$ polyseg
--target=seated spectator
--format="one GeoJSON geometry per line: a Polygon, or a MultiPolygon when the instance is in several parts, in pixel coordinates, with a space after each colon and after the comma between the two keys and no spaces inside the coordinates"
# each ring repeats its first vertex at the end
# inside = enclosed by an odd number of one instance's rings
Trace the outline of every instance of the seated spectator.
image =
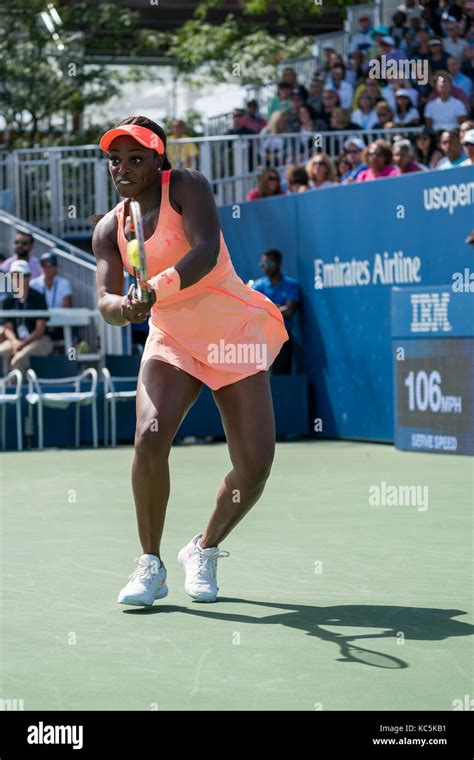
{"type": "Polygon", "coordinates": [[[403,12],[406,18],[410,19],[414,17],[420,17],[422,13],[423,9],[418,3],[417,0],[405,0],[405,2],[397,7],[397,11],[403,12]]]}
{"type": "Polygon", "coordinates": [[[349,54],[349,66],[346,72],[346,81],[351,84],[354,90],[356,87],[358,82],[364,78],[364,75],[362,67],[363,61],[363,53],[357,50],[349,54]]]}
{"type": "Polygon", "coordinates": [[[365,58],[365,62],[362,67],[365,74],[367,73],[370,67],[370,61],[371,61],[381,55],[381,46],[380,44],[383,37],[389,34],[389,30],[387,26],[383,25],[379,25],[372,30],[372,36],[373,40],[372,45],[366,52],[365,58]]]}
{"type": "Polygon", "coordinates": [[[395,141],[393,148],[393,159],[394,163],[400,170],[401,174],[405,174],[409,173],[418,172],[426,169],[414,161],[414,151],[411,142],[407,139],[395,141]]]}
{"type": "Polygon", "coordinates": [[[461,68],[462,73],[468,77],[472,81],[474,81],[474,41],[470,43],[465,55],[461,68]]]}
{"type": "Polygon", "coordinates": [[[306,170],[303,166],[289,166],[286,171],[286,181],[289,193],[299,193],[307,191],[309,188],[309,179],[306,170]]]}
{"type": "Polygon", "coordinates": [[[460,165],[474,165],[474,129],[472,129],[467,131],[464,135],[462,139],[462,143],[465,154],[467,157],[467,161],[460,165]]]}
{"type": "Polygon", "coordinates": [[[429,40],[428,44],[430,52],[427,58],[432,73],[436,73],[440,70],[446,70],[447,66],[448,54],[444,51],[442,42],[438,37],[434,37],[429,40]]]}
{"type": "Polygon", "coordinates": [[[247,195],[247,200],[252,201],[268,197],[286,194],[282,191],[280,176],[277,170],[273,168],[267,168],[262,171],[258,181],[258,187],[251,190],[247,195]]]}
{"type": "Polygon", "coordinates": [[[410,103],[413,107],[417,108],[419,97],[419,93],[410,83],[403,79],[398,78],[396,79],[391,79],[386,86],[382,88],[381,94],[384,100],[388,102],[394,112],[396,109],[396,92],[401,89],[405,89],[408,93],[410,99],[410,103]]]}
{"type": "Polygon", "coordinates": [[[34,245],[34,239],[32,235],[24,232],[18,231],[15,237],[14,246],[15,253],[4,261],[1,266],[1,271],[7,273],[11,271],[12,264],[17,261],[23,261],[27,262],[31,273],[34,278],[41,274],[41,268],[39,259],[31,254],[32,249],[34,245]]]}
{"type": "Polygon", "coordinates": [[[290,109],[287,113],[288,123],[288,129],[289,133],[296,133],[300,132],[301,124],[299,113],[300,107],[304,104],[304,100],[299,89],[292,89],[290,97],[290,101],[291,105],[290,109]]]}
{"type": "Polygon", "coordinates": [[[372,47],[372,38],[371,21],[369,15],[365,13],[359,16],[358,23],[359,28],[357,32],[350,36],[348,51],[350,55],[356,51],[364,54],[372,47]]]}
{"type": "Polygon", "coordinates": [[[305,86],[299,83],[297,75],[295,69],[291,67],[287,66],[283,70],[281,77],[282,81],[288,82],[293,90],[298,88],[301,98],[305,101],[308,96],[308,92],[305,86]]]}
{"type": "Polygon", "coordinates": [[[330,129],[331,115],[333,111],[339,104],[339,97],[335,90],[331,88],[324,88],[322,96],[323,107],[322,111],[317,114],[316,129],[318,131],[326,131],[330,129]]]}
{"type": "Polygon", "coordinates": [[[322,50],[322,59],[315,71],[315,76],[320,79],[324,80],[329,73],[331,56],[335,53],[334,47],[329,43],[323,45],[322,50]]]}
{"type": "Polygon", "coordinates": [[[395,41],[391,35],[386,35],[382,37],[380,42],[381,56],[384,56],[386,62],[393,61],[399,61],[404,59],[405,55],[403,51],[398,49],[395,45],[395,41]]]}
{"type": "Polygon", "coordinates": [[[313,190],[335,185],[337,174],[335,166],[330,157],[325,153],[317,153],[309,160],[306,166],[306,171],[310,180],[310,186],[313,190]]]}
{"type": "Polygon", "coordinates": [[[283,274],[281,270],[282,256],[280,250],[272,249],[263,254],[260,265],[265,276],[254,281],[251,288],[262,293],[280,308],[289,337],[289,340],[284,343],[280,352],[271,367],[271,374],[277,375],[286,374],[291,374],[293,349],[294,317],[301,299],[300,288],[296,280],[283,274]]]}
{"type": "Polygon", "coordinates": [[[72,308],[72,289],[68,279],[58,274],[58,258],[53,252],[44,252],[40,258],[42,273],[39,277],[32,278],[30,282],[30,287],[41,293],[45,298],[48,308],[72,308]]]}
{"type": "Polygon", "coordinates": [[[425,127],[422,131],[415,136],[415,150],[414,155],[417,162],[428,169],[435,169],[440,161],[444,156],[438,146],[435,134],[432,129],[425,127]]]}
{"type": "Polygon", "coordinates": [[[344,80],[345,74],[345,67],[341,64],[336,64],[331,67],[329,75],[326,80],[325,85],[335,90],[339,97],[340,106],[346,109],[350,109],[352,102],[354,93],[353,88],[348,82],[344,80]]]}
{"type": "Polygon", "coordinates": [[[335,161],[335,165],[337,174],[337,180],[340,184],[343,176],[348,173],[351,167],[348,158],[346,154],[343,153],[336,157],[335,161]]]}
{"type": "Polygon", "coordinates": [[[289,132],[288,121],[288,113],[283,111],[276,111],[271,116],[266,126],[261,130],[260,135],[265,135],[265,137],[261,142],[261,154],[266,166],[282,165],[287,158],[286,153],[287,147],[285,138],[278,136],[289,132]]]}
{"type": "Polygon", "coordinates": [[[383,140],[376,140],[369,145],[365,152],[364,158],[367,164],[368,168],[362,171],[357,177],[356,182],[366,181],[370,181],[382,178],[400,176],[401,172],[392,162],[393,158],[392,149],[389,143],[383,140]]]}
{"type": "Polygon", "coordinates": [[[310,82],[309,95],[305,103],[310,106],[317,112],[322,109],[322,96],[323,86],[322,81],[317,78],[314,75],[310,82]]]}
{"type": "Polygon", "coordinates": [[[463,103],[458,99],[452,96],[452,86],[448,76],[439,76],[436,81],[436,97],[427,103],[424,114],[425,123],[436,131],[455,128],[463,121],[466,115],[466,109],[463,103]]]}
{"type": "Polygon", "coordinates": [[[420,122],[420,115],[417,109],[412,106],[409,91],[403,88],[396,91],[396,108],[393,119],[394,127],[404,126],[405,127],[409,127],[418,126],[420,122]]]}
{"type": "MultiPolygon", "coordinates": [[[[46,319],[31,317],[3,318],[3,329],[0,335],[0,353],[3,363],[3,372],[5,376],[11,369],[17,369],[24,374],[29,367],[29,356],[49,356],[53,350],[53,345],[50,337],[45,334],[46,319]]],[[[19,291],[5,297],[2,304],[2,309],[6,311],[17,310],[47,310],[46,300],[42,294],[30,287],[31,268],[28,262],[23,260],[13,262],[9,271],[22,275],[22,287],[19,291]]]]}
{"type": "Polygon", "coordinates": [[[299,145],[300,159],[307,158],[308,154],[311,154],[313,149],[314,134],[316,130],[316,112],[307,103],[300,106],[298,112],[300,123],[300,128],[299,132],[301,136],[299,145]]]}
{"type": "MultiPolygon", "coordinates": [[[[410,32],[410,28],[407,24],[407,17],[405,13],[401,11],[398,11],[394,13],[392,18],[393,24],[390,29],[390,35],[394,40],[397,49],[402,50],[405,54],[407,51],[407,36],[410,32]]],[[[419,23],[418,17],[415,17],[417,22],[419,23]]]]}
{"type": "Polygon", "coordinates": [[[245,113],[244,109],[240,108],[234,108],[232,115],[233,123],[233,127],[225,133],[228,135],[251,135],[255,133],[252,130],[245,126],[245,113]]]}
{"type": "Polygon", "coordinates": [[[377,103],[375,107],[375,111],[377,116],[377,121],[373,128],[376,129],[388,129],[393,128],[393,121],[394,115],[392,110],[390,106],[386,101],[382,100],[377,103]]]}
{"type": "MultiPolygon", "coordinates": [[[[58,260],[56,255],[51,252],[45,252],[40,258],[40,262],[43,272],[40,276],[31,280],[30,287],[41,293],[45,298],[48,309],[55,308],[72,308],[72,289],[69,280],[63,277],[58,274],[58,260]]],[[[45,332],[54,341],[63,340],[63,328],[47,326],[45,332]]]]}
{"type": "Polygon", "coordinates": [[[247,101],[246,110],[246,114],[244,118],[244,125],[257,135],[267,123],[265,118],[258,114],[258,102],[254,99],[247,101]]]}
{"type": "Polygon", "coordinates": [[[437,169],[442,170],[459,167],[463,165],[467,165],[466,158],[460,139],[459,130],[456,129],[444,130],[440,139],[440,146],[445,157],[441,160],[437,166],[437,169]]]}
{"type": "Polygon", "coordinates": [[[349,165],[349,169],[341,176],[341,183],[344,184],[355,181],[360,173],[367,168],[366,164],[362,162],[362,151],[365,150],[365,144],[362,139],[355,137],[349,137],[344,144],[347,158],[349,165]]]}
{"type": "Polygon", "coordinates": [[[281,80],[277,86],[277,93],[270,101],[267,113],[269,119],[276,112],[288,111],[291,108],[290,95],[292,88],[288,82],[281,80]]]}
{"type": "Polygon", "coordinates": [[[370,77],[366,77],[363,81],[359,83],[355,91],[353,103],[353,107],[355,108],[359,97],[362,91],[366,91],[372,98],[375,103],[379,102],[382,98],[381,92],[378,83],[376,79],[371,79],[370,77]]]}
{"type": "Polygon", "coordinates": [[[377,114],[374,101],[368,91],[363,90],[360,94],[356,103],[356,107],[353,111],[351,117],[352,122],[362,129],[367,130],[373,129],[378,120],[377,114]]]}
{"type": "MultiPolygon", "coordinates": [[[[351,121],[348,112],[341,108],[335,108],[331,114],[330,131],[335,131],[339,132],[344,131],[359,131],[360,126],[351,121]]],[[[344,137],[335,136],[331,138],[331,151],[332,155],[341,153],[343,150],[343,141],[344,137]]]]}
{"type": "Polygon", "coordinates": [[[431,83],[431,90],[426,99],[426,104],[436,99],[437,96],[436,85],[439,78],[446,78],[451,84],[451,96],[461,101],[466,109],[466,113],[469,113],[469,101],[464,91],[460,88],[453,85],[450,74],[446,71],[441,70],[432,76],[431,83]]]}
{"type": "Polygon", "coordinates": [[[185,121],[178,119],[174,119],[171,126],[172,134],[167,136],[167,147],[167,154],[170,161],[174,167],[182,169],[187,168],[197,168],[197,161],[199,154],[199,150],[196,144],[190,143],[184,143],[172,144],[173,139],[182,139],[189,138],[187,131],[185,121]]]}
{"type": "Polygon", "coordinates": [[[447,64],[448,72],[451,77],[454,92],[455,92],[454,88],[457,88],[465,94],[469,105],[473,90],[473,81],[467,76],[462,73],[460,61],[451,55],[448,59],[447,64]]]}
{"type": "Polygon", "coordinates": [[[462,121],[460,128],[460,133],[461,143],[466,133],[469,130],[474,129],[474,120],[467,120],[463,122],[462,121]]]}
{"type": "Polygon", "coordinates": [[[431,53],[431,49],[429,45],[429,40],[431,39],[431,35],[426,26],[422,26],[412,37],[409,37],[409,45],[407,54],[410,58],[414,57],[418,59],[427,59],[431,53]]]}
{"type": "Polygon", "coordinates": [[[458,22],[451,20],[447,20],[444,24],[444,29],[447,36],[444,38],[443,43],[444,50],[447,55],[455,58],[460,62],[462,61],[468,46],[467,40],[461,37],[458,22]]]}

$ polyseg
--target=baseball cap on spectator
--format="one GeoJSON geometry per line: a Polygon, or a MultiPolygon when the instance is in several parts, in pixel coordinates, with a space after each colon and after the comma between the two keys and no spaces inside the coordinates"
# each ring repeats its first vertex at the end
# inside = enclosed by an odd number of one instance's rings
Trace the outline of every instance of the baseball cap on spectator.
{"type": "Polygon", "coordinates": [[[371,33],[373,37],[377,34],[381,34],[381,35],[385,36],[389,34],[389,30],[387,26],[383,25],[379,25],[373,29],[371,33]]]}
{"type": "Polygon", "coordinates": [[[431,46],[438,45],[442,45],[442,43],[440,39],[436,38],[432,38],[428,41],[428,45],[431,46]]]}
{"type": "Polygon", "coordinates": [[[395,92],[395,97],[406,97],[410,99],[411,99],[411,95],[409,90],[405,88],[400,88],[395,92]]]}
{"type": "Polygon", "coordinates": [[[325,43],[327,44],[323,44],[322,49],[323,50],[331,50],[335,51],[335,47],[330,43],[325,43]]]}
{"type": "Polygon", "coordinates": [[[54,253],[50,252],[46,252],[41,255],[40,259],[40,263],[43,264],[48,264],[53,266],[57,266],[58,262],[57,256],[54,253]]]}
{"type": "Polygon", "coordinates": [[[470,144],[474,145],[474,129],[471,129],[466,131],[462,140],[462,144],[470,144]]]}
{"type": "Polygon", "coordinates": [[[381,44],[387,46],[391,46],[395,45],[395,42],[392,36],[388,35],[387,35],[383,37],[381,41],[381,44]]]}
{"type": "Polygon", "coordinates": [[[28,262],[21,260],[17,260],[12,263],[10,269],[10,273],[20,273],[24,275],[31,275],[31,270],[28,262]]]}
{"type": "Polygon", "coordinates": [[[294,88],[291,90],[290,97],[292,98],[297,97],[301,99],[303,99],[303,97],[301,92],[299,88],[294,88]]]}
{"type": "Polygon", "coordinates": [[[345,142],[344,143],[344,148],[347,149],[349,148],[349,145],[354,145],[361,150],[365,149],[366,146],[364,142],[360,138],[354,137],[352,138],[347,138],[345,142]]]}

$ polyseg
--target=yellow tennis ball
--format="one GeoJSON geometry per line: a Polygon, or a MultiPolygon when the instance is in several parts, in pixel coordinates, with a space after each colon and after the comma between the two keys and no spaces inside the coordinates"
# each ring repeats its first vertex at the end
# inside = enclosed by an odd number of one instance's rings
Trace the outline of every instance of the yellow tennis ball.
{"type": "Polygon", "coordinates": [[[126,253],[129,264],[133,267],[138,269],[140,265],[139,253],[138,240],[134,239],[127,243],[126,253]]]}

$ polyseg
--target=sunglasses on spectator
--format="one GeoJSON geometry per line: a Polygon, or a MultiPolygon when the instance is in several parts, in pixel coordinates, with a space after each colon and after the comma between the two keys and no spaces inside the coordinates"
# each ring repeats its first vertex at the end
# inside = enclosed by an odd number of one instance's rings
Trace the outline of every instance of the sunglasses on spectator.
{"type": "Polygon", "coordinates": [[[371,151],[367,153],[369,157],[378,156],[376,157],[381,157],[384,155],[382,151],[371,151]]]}
{"type": "Polygon", "coordinates": [[[347,149],[347,153],[352,154],[359,153],[360,151],[360,149],[358,148],[347,149]]]}
{"type": "Polygon", "coordinates": [[[279,176],[269,176],[268,179],[270,181],[279,181],[279,176]]]}

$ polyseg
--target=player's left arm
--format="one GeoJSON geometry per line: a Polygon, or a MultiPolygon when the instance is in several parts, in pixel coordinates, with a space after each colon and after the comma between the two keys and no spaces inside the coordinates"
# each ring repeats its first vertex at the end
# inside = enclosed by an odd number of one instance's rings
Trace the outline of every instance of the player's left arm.
{"type": "Polygon", "coordinates": [[[184,232],[192,247],[175,266],[180,276],[182,289],[194,284],[204,277],[213,269],[217,262],[220,246],[220,223],[212,190],[208,180],[199,172],[192,169],[187,169],[173,176],[172,198],[181,209],[184,232]]]}

